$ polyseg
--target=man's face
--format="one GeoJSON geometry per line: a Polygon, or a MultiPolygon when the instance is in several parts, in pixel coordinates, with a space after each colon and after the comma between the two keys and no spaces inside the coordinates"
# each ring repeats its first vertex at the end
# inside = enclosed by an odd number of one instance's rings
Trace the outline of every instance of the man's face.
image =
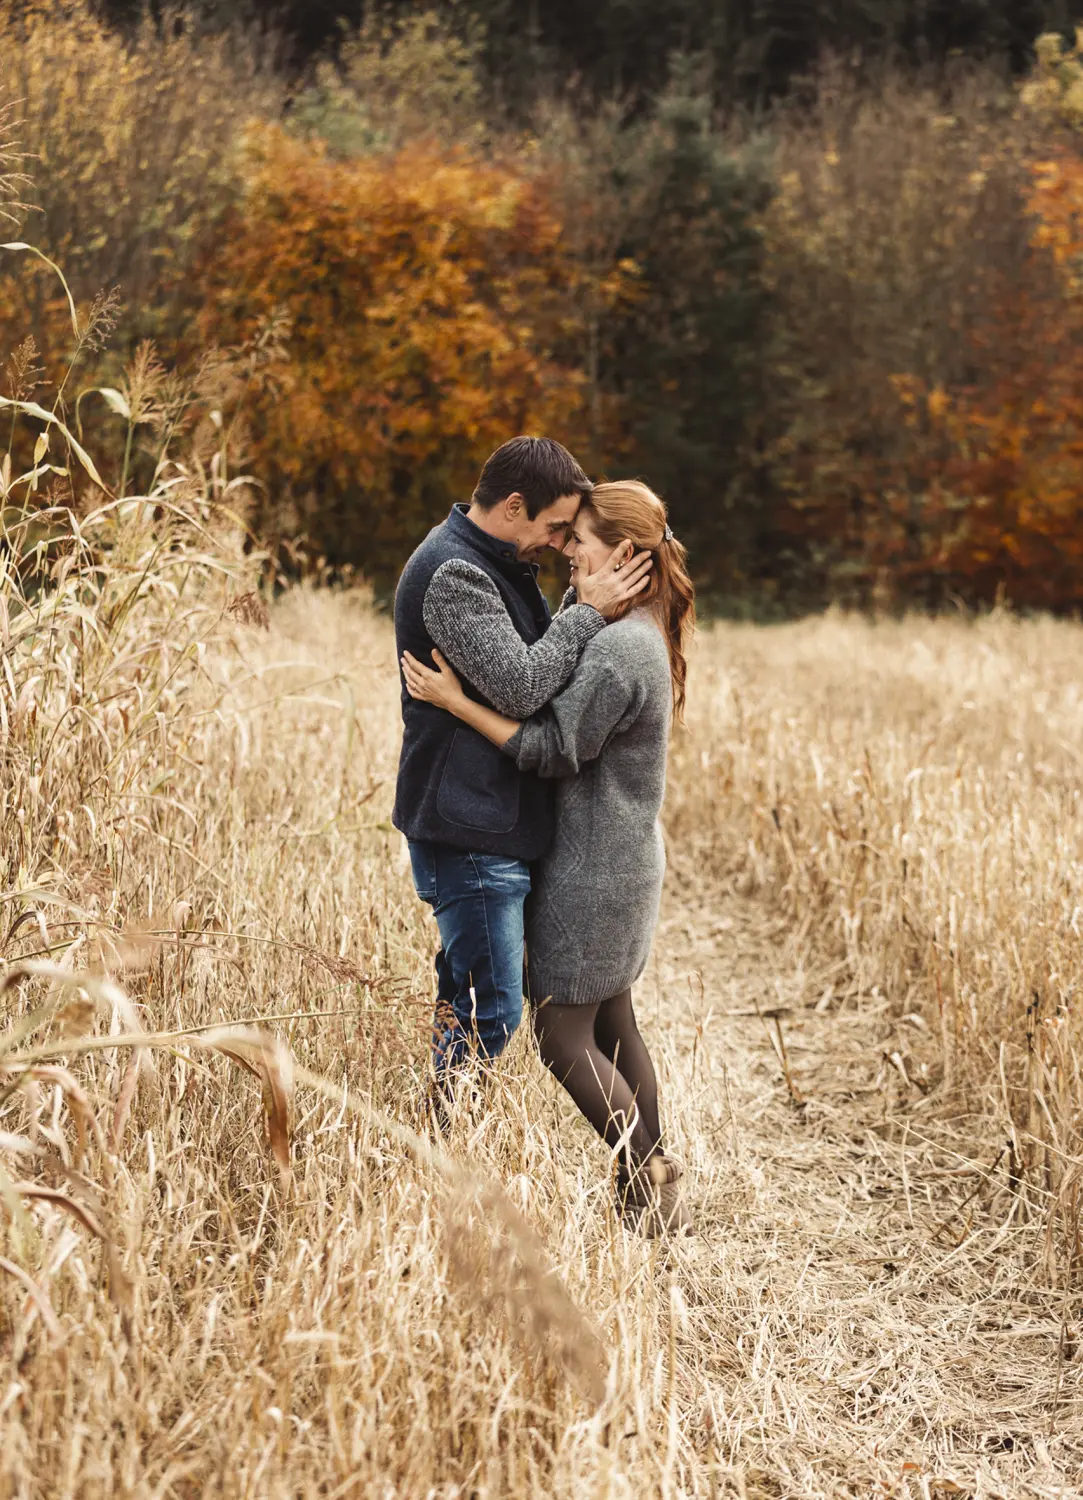
{"type": "Polygon", "coordinates": [[[504,503],[509,525],[509,539],[514,542],[519,560],[534,563],[538,562],[548,547],[558,552],[563,550],[569,529],[574,522],[580,505],[580,495],[570,494],[559,498],[531,519],[528,514],[525,501],[518,495],[510,496],[504,503]]]}

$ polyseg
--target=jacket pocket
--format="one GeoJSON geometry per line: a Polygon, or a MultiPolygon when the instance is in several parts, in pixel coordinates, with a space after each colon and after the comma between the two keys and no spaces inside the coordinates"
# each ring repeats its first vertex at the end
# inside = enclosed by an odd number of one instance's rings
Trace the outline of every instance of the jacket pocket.
{"type": "Polygon", "coordinates": [[[444,768],[437,796],[437,811],[444,820],[463,827],[491,833],[508,833],[515,827],[519,816],[520,794],[520,774],[514,762],[496,747],[470,729],[460,728],[455,731],[444,768]]]}

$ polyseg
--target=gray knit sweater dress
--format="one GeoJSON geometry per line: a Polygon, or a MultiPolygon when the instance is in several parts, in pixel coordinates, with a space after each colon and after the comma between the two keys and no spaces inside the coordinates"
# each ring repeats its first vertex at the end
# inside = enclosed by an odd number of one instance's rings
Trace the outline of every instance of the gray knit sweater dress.
{"type": "Polygon", "coordinates": [[[664,796],[672,691],[668,652],[661,632],[648,610],[637,610],[601,630],[588,644],[569,681],[541,712],[526,721],[504,748],[521,769],[558,780],[555,836],[549,851],[533,869],[533,888],[525,909],[529,986],[532,1003],[587,1004],[600,1002],[630,987],[645,969],[657,920],[666,857],[658,819],[664,796]]]}

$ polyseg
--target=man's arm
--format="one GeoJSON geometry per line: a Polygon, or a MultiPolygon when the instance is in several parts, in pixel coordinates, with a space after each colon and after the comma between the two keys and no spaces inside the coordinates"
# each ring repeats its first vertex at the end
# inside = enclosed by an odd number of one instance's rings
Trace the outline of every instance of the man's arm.
{"type": "Polygon", "coordinates": [[[553,697],[571,674],[585,645],[604,628],[606,621],[594,606],[579,603],[562,610],[541,640],[528,647],[516,630],[495,584],[483,570],[464,560],[454,559],[442,565],[432,577],[423,602],[423,619],[429,635],[454,667],[502,713],[518,720],[531,716],[553,697]]]}
{"type": "Polygon", "coordinates": [[[620,661],[607,652],[604,640],[586,650],[572,678],[538,715],[530,717],[511,734],[506,733],[508,721],[498,719],[500,738],[493,732],[496,726],[487,724],[480,730],[507,754],[514,757],[520,770],[532,772],[543,778],[561,778],[579,775],[584,765],[598,757],[615,731],[626,728],[642,707],[643,695],[633,677],[626,679],[620,661]]]}
{"type": "Polygon", "coordinates": [[[539,713],[520,723],[467,696],[460,681],[436,647],[433,652],[436,670],[426,667],[406,651],[400,661],[410,696],[447,710],[515,759],[519,768],[546,778],[577,776],[585,763],[598,757],[613,733],[625,727],[642,707],[642,693],[636,686],[634,675],[626,679],[619,659],[605,649],[606,643],[600,640],[586,649],[570,680],[539,713]]]}

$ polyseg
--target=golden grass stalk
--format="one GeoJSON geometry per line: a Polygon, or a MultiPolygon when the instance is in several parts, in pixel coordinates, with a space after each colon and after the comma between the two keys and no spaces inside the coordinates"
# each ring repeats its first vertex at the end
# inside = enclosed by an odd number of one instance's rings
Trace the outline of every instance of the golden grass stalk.
{"type": "MultiPolygon", "coordinates": [[[[510,1316],[540,1351],[551,1354],[590,1398],[599,1403],[604,1396],[606,1361],[601,1337],[577,1307],[547,1260],[536,1234],[495,1185],[464,1169],[448,1154],[361,1097],[304,1068],[295,1075],[308,1088],[376,1125],[432,1171],[454,1207],[449,1263],[482,1311],[510,1316]],[[484,1247],[485,1273],[480,1280],[468,1271],[467,1242],[484,1247]]],[[[132,1047],[133,1055],[156,1048],[174,1051],[180,1044],[226,1057],[259,1080],[263,1105],[264,1137],[279,1170],[283,1191],[288,1192],[292,1179],[290,1120],[294,1102],[295,1066],[291,1053],[276,1036],[241,1024],[197,1032],[146,1033],[138,1024],[125,1035],[65,1035],[55,1043],[26,1048],[20,1045],[55,1013],[56,1002],[33,1012],[34,1026],[22,1023],[0,1037],[0,1073],[61,1088],[76,1124],[76,1168],[83,1166],[89,1136],[104,1158],[109,1149],[87,1096],[69,1070],[50,1061],[58,1055],[71,1059],[121,1047],[132,1047]]],[[[128,1282],[117,1258],[115,1245],[88,1206],[63,1192],[18,1181],[8,1191],[24,1199],[46,1201],[62,1207],[102,1241],[109,1256],[110,1282],[117,1300],[128,1300],[128,1282]]],[[[23,961],[0,980],[0,994],[30,976],[115,1000],[123,993],[115,983],[87,973],[73,973],[53,965],[23,961]]],[[[112,1142],[115,1151],[134,1095],[137,1072],[130,1064],[113,1108],[112,1142]]],[[[124,996],[123,1013],[135,1016],[130,1002],[124,996]]]]}

